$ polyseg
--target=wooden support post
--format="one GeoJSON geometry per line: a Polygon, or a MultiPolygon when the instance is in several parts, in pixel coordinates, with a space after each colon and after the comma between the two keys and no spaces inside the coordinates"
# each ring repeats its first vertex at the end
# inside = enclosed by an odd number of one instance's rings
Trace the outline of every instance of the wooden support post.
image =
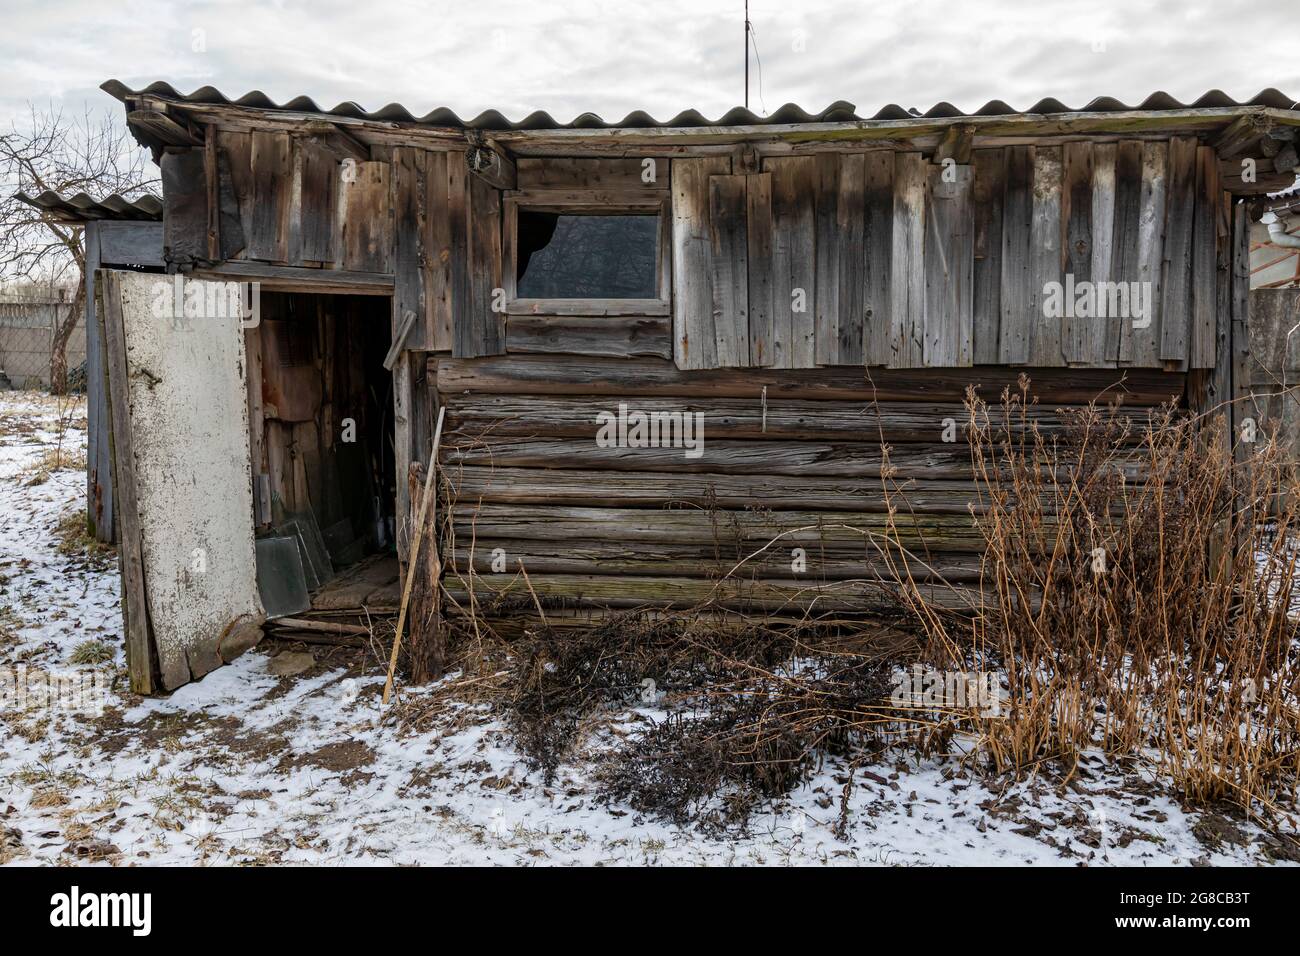
{"type": "Polygon", "coordinates": [[[104,272],[103,277],[103,339],[107,361],[107,392],[111,414],[110,428],[118,510],[119,558],[123,587],[123,609],[127,660],[131,689],[142,696],[152,694],[155,688],[152,645],[145,589],[142,536],[134,476],[134,453],[129,410],[129,387],[125,336],[121,311],[121,288],[115,272],[104,272]]]}
{"type": "MultiPolygon", "coordinates": [[[[434,440],[417,518],[410,547],[410,561],[406,571],[402,597],[387,677],[381,702],[386,705],[389,700],[406,620],[409,602],[425,526],[436,489],[434,479],[437,469],[437,461],[445,409],[441,409],[434,434],[434,440]]],[[[440,566],[437,561],[435,536],[435,573],[440,574],[440,566]]]]}

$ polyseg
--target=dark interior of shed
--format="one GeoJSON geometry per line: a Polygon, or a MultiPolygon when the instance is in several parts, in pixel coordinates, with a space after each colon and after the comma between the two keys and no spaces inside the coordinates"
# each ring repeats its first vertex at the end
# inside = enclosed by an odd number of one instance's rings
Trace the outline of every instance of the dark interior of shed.
{"type": "Polygon", "coordinates": [[[395,472],[392,376],[382,365],[391,341],[390,300],[386,297],[263,292],[256,355],[250,354],[250,375],[261,365],[261,455],[256,450],[257,415],[253,416],[255,472],[264,473],[259,491],[259,576],[264,594],[284,582],[297,597],[283,604],[271,590],[268,610],[302,605],[300,588],[280,577],[295,578],[300,561],[306,593],[319,592],[332,584],[340,572],[395,555],[395,472]]]}

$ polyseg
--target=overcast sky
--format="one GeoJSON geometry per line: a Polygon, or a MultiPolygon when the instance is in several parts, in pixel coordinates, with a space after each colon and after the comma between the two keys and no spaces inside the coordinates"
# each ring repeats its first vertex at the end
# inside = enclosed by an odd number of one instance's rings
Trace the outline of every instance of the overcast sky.
{"type": "MultiPolygon", "coordinates": [[[[0,123],[26,112],[26,103],[120,108],[96,87],[110,77],[137,86],[164,79],[185,92],[211,84],[232,98],[257,88],[280,102],[305,92],[326,108],[350,99],[371,110],[396,100],[418,115],[445,105],[467,118],[492,107],[515,119],[542,108],[563,122],[586,110],[614,119],[640,108],[663,120],[688,107],[716,117],[743,100],[743,2],[715,0],[645,0],[641,2],[486,0],[423,3],[394,0],[211,0],[200,2],[73,0],[0,0],[0,123]]],[[[1077,108],[1099,94],[1134,103],[1158,88],[1188,102],[1212,87],[1244,100],[1268,85],[1300,98],[1300,59],[1294,55],[1296,11],[1251,0],[1069,0],[818,0],[752,0],[750,7],[762,68],[752,63],[751,106],[762,113],[792,101],[813,112],[836,100],[848,100],[866,117],[889,102],[923,110],[944,99],[969,112],[996,97],[1022,109],[1050,94],[1077,108]]]]}

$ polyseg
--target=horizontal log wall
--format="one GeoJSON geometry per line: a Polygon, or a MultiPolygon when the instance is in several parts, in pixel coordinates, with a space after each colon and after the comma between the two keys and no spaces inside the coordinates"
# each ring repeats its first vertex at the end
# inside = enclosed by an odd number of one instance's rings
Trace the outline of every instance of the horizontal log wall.
{"type": "MultiPolygon", "coordinates": [[[[603,608],[694,606],[706,601],[728,608],[775,613],[870,611],[882,605],[878,581],[901,568],[932,589],[934,599],[959,606],[977,598],[983,543],[970,514],[982,508],[962,427],[969,415],[961,403],[969,385],[993,403],[1018,374],[1006,368],[887,370],[679,370],[667,359],[618,360],[559,355],[465,359],[430,357],[429,372],[447,416],[440,459],[452,499],[444,529],[449,591],[459,601],[468,601],[472,568],[476,603],[505,615],[533,605],[519,571],[521,562],[537,595],[546,605],[603,608]],[[597,441],[600,412],[618,414],[621,403],[629,412],[703,414],[703,443],[695,456],[685,447],[603,447],[597,441]],[[912,554],[877,547],[887,533],[912,554]]],[[[1178,372],[1039,369],[1031,386],[1040,401],[1024,418],[1048,434],[1060,433],[1064,410],[1096,399],[1119,401],[1139,418],[1155,405],[1185,400],[1186,376],[1178,372]]]]}

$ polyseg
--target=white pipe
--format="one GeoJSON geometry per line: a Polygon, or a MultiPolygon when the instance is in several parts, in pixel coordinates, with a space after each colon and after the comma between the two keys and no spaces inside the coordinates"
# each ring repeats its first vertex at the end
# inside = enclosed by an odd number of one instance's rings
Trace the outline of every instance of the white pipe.
{"type": "Polygon", "coordinates": [[[1284,224],[1274,213],[1268,212],[1262,217],[1262,221],[1267,225],[1271,244],[1285,248],[1300,249],[1300,235],[1289,235],[1286,231],[1284,224]]]}

